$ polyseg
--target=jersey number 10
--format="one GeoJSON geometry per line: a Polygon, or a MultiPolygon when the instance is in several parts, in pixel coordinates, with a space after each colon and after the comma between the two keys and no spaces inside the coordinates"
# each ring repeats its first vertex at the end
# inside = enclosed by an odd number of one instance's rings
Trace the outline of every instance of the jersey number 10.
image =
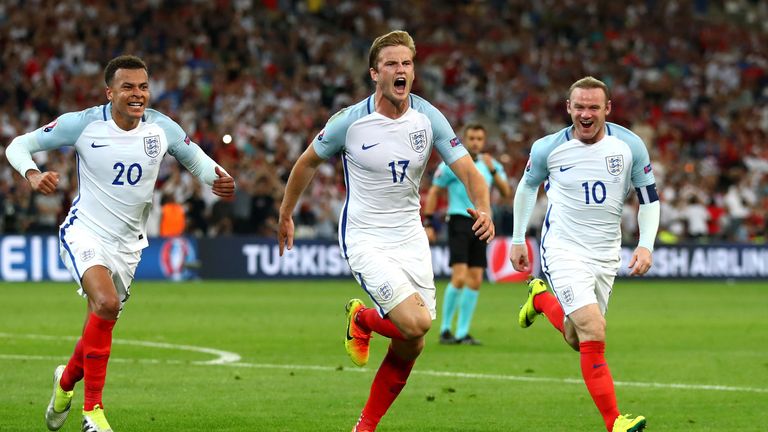
{"type": "Polygon", "coordinates": [[[580,185],[584,188],[585,198],[585,203],[590,205],[590,190],[591,188],[591,197],[594,204],[600,204],[604,202],[606,198],[606,188],[603,182],[599,181],[595,181],[590,188],[589,182],[585,182],[580,185]]]}

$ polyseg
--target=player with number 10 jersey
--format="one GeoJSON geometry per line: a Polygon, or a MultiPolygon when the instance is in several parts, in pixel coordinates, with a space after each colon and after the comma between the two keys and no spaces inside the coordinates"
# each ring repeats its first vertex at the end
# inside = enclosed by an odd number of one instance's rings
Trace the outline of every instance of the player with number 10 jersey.
{"type": "Polygon", "coordinates": [[[536,141],[531,148],[530,160],[522,179],[527,185],[534,187],[543,182],[549,202],[542,234],[542,252],[547,255],[562,253],[575,254],[584,259],[593,260],[610,267],[619,268],[621,237],[620,222],[625,201],[634,186],[643,204],[643,190],[650,186],[655,189],[655,181],[646,147],[639,137],[627,129],[614,123],[605,122],[606,137],[595,145],[585,145],[573,137],[570,127],[536,141]]]}

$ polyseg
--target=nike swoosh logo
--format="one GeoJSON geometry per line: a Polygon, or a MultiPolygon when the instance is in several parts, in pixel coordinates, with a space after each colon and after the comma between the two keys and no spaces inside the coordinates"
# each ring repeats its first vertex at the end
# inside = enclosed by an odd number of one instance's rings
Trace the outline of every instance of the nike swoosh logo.
{"type": "Polygon", "coordinates": [[[109,146],[109,144],[102,145],[98,145],[94,143],[96,142],[92,142],[91,145],[92,148],[99,148],[109,146]]]}
{"type": "Polygon", "coordinates": [[[560,168],[560,172],[564,172],[570,169],[575,167],[575,165],[574,165],[567,167],[561,166],[560,168]]]}
{"type": "Polygon", "coordinates": [[[599,368],[607,365],[607,363],[601,363],[599,364],[593,364],[593,369],[597,369],[599,368]]]}
{"type": "Polygon", "coordinates": [[[348,341],[354,339],[350,334],[350,326],[351,320],[348,320],[348,323],[346,333],[346,338],[348,341]]]}
{"type": "Polygon", "coordinates": [[[374,144],[369,145],[363,144],[362,146],[362,150],[366,150],[376,146],[380,144],[381,143],[376,143],[374,144]]]}
{"type": "Polygon", "coordinates": [[[86,354],[86,358],[93,359],[98,359],[106,357],[106,355],[88,354],[87,356],[86,354]]]}

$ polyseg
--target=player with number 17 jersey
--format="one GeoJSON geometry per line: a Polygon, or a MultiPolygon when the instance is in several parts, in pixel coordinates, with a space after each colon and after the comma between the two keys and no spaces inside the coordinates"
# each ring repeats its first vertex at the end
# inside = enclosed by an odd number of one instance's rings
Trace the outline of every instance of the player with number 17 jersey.
{"type": "Polygon", "coordinates": [[[341,151],[347,194],[347,198],[340,216],[339,237],[343,255],[348,258],[348,249],[357,245],[369,244],[392,245],[410,239],[423,237],[426,241],[419,214],[420,206],[418,188],[433,146],[448,166],[468,153],[443,115],[427,101],[417,95],[410,95],[410,109],[399,118],[392,119],[375,112],[373,96],[343,110],[331,117],[323,131],[318,134],[313,143],[316,154],[325,159],[341,151]]]}

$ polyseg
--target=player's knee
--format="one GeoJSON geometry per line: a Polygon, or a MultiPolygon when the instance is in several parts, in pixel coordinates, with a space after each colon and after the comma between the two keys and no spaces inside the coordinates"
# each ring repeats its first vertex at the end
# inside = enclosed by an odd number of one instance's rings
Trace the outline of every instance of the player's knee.
{"type": "Polygon", "coordinates": [[[91,303],[92,312],[101,318],[112,320],[117,319],[120,309],[120,300],[115,296],[103,296],[92,300],[91,303]]]}
{"type": "Polygon", "coordinates": [[[477,290],[479,289],[482,282],[482,275],[478,276],[470,276],[467,281],[467,286],[471,289],[477,290]]]}
{"type": "Polygon", "coordinates": [[[432,320],[428,316],[427,318],[419,316],[420,317],[415,317],[407,323],[400,329],[403,336],[406,340],[415,340],[424,337],[427,333],[431,327],[432,320]]]}
{"type": "Polygon", "coordinates": [[[579,333],[581,340],[597,341],[605,341],[606,329],[606,324],[605,320],[601,315],[601,317],[591,320],[579,327],[579,333]]]}

